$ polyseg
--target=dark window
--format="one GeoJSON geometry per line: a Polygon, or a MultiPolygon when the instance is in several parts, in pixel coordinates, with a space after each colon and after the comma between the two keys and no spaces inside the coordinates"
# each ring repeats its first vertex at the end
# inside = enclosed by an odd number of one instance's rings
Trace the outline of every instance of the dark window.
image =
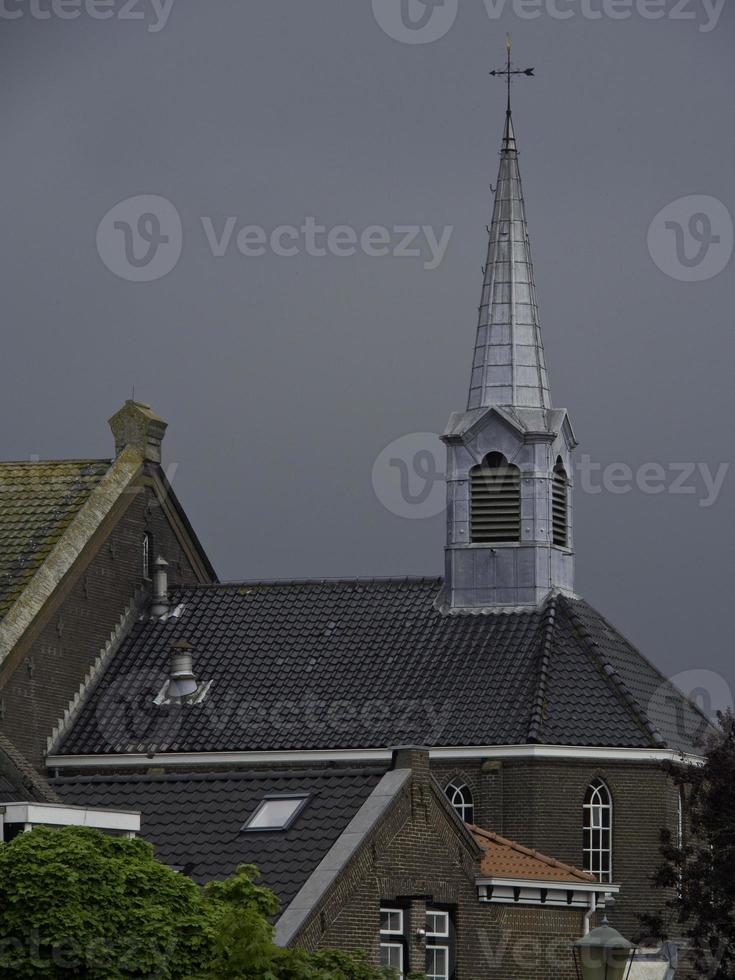
{"type": "Polygon", "coordinates": [[[552,518],[553,544],[560,547],[568,547],[568,478],[560,457],[554,469],[552,485],[552,518]]]}
{"type": "Polygon", "coordinates": [[[612,799],[609,791],[603,780],[597,779],[591,783],[586,792],[583,810],[584,817],[583,840],[584,869],[595,876],[601,881],[612,881],[612,799]]]}
{"type": "Polygon", "coordinates": [[[521,537],[521,512],[520,471],[517,466],[510,465],[501,453],[490,453],[480,465],[472,468],[470,472],[470,505],[471,541],[477,543],[496,543],[519,542],[521,537]]]}

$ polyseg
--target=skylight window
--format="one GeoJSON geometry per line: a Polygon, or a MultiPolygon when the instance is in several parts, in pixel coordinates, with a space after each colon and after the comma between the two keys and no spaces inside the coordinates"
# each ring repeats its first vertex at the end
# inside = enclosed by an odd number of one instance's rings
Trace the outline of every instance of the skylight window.
{"type": "Polygon", "coordinates": [[[309,800],[308,794],[298,796],[270,796],[263,799],[251,817],[241,829],[245,831],[285,830],[289,828],[309,800]]]}

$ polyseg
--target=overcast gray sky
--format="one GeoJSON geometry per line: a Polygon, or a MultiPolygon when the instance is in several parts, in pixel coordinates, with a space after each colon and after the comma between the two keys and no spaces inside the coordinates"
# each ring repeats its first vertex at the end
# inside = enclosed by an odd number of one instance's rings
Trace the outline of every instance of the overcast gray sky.
{"type": "MultiPolygon", "coordinates": [[[[51,0],[4,0],[0,14],[0,70],[3,76],[0,229],[3,324],[0,396],[3,458],[106,456],[112,449],[106,419],[134,390],[171,424],[164,448],[177,491],[223,579],[441,573],[444,517],[409,519],[386,510],[373,489],[373,464],[385,446],[405,434],[441,431],[451,411],[465,408],[485,245],[504,109],[503,85],[487,73],[503,63],[505,31],[512,32],[516,64],[536,67],[537,77],[515,85],[514,108],[553,398],[570,411],[583,453],[600,465],[627,463],[635,475],[630,493],[576,491],[577,587],[667,672],[714,670],[735,686],[731,633],[735,583],[735,465],[709,507],[703,478],[691,477],[692,493],[663,492],[643,493],[634,479],[643,463],[696,463],[714,473],[733,458],[734,260],[728,260],[727,214],[735,214],[735,11],[706,0],[663,0],[664,16],[654,0],[526,0],[460,0],[454,23],[432,43],[418,43],[422,13],[436,34],[448,27],[456,2],[433,11],[405,0],[415,28],[401,27],[399,1],[291,0],[177,0],[164,12],[149,0],[51,8],[51,0]],[[385,226],[394,252],[398,225],[451,229],[449,246],[435,269],[426,244],[420,257],[306,254],[242,255],[234,243],[242,226],[301,226],[309,216],[327,228],[385,226]],[[164,277],[135,283],[106,267],[98,251],[98,225],[115,204],[143,194],[165,197],[181,216],[183,249],[178,264],[164,277]],[[685,233],[692,195],[716,199],[690,208],[710,266],[692,264],[698,242],[687,242],[688,264],[667,257],[666,234],[685,233]],[[218,238],[229,216],[237,220],[225,255],[214,256],[201,218],[218,238]],[[682,198],[660,220],[649,250],[649,227],[661,210],[682,198]]],[[[167,229],[143,224],[150,238],[167,229]]]]}

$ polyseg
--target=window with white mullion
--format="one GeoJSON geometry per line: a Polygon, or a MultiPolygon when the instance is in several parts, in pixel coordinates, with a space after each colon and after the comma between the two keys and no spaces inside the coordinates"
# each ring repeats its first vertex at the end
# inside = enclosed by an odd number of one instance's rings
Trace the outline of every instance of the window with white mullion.
{"type": "Polygon", "coordinates": [[[449,969],[450,958],[448,945],[433,945],[427,947],[427,952],[426,980],[449,980],[450,976],[449,969]]]}
{"type": "Polygon", "coordinates": [[[596,779],[589,785],[585,798],[583,809],[584,818],[583,839],[583,865],[585,870],[594,875],[601,881],[612,881],[612,800],[609,790],[602,780],[596,779]]]}
{"type": "Polygon", "coordinates": [[[450,980],[452,967],[450,928],[450,913],[445,910],[428,908],[426,914],[426,980],[450,980]]]}
{"type": "Polygon", "coordinates": [[[453,780],[445,787],[445,794],[452,806],[460,817],[465,823],[474,823],[474,801],[471,789],[465,783],[458,780],[453,780]]]}
{"type": "Polygon", "coordinates": [[[384,967],[389,967],[395,970],[400,980],[404,979],[404,963],[406,955],[406,946],[404,910],[400,908],[380,907],[380,964],[384,967]]]}

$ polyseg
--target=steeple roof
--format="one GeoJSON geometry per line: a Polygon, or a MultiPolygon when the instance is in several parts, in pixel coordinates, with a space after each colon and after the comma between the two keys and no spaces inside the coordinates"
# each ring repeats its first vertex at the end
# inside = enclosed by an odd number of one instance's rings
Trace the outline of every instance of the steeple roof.
{"type": "Polygon", "coordinates": [[[512,115],[508,108],[500,156],[500,163],[484,278],[468,406],[469,410],[493,406],[539,409],[552,408],[540,329],[533,269],[512,115]]]}

